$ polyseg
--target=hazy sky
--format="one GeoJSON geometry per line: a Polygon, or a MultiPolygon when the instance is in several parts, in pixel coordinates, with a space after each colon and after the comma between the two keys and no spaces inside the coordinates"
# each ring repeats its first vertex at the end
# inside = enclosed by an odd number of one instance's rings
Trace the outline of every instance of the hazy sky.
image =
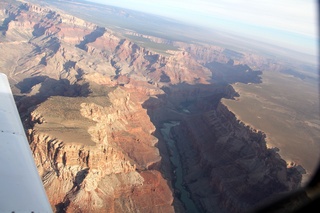
{"type": "Polygon", "coordinates": [[[317,0],[256,0],[252,1],[248,0],[90,0],[95,2],[127,8],[164,16],[191,23],[213,28],[226,30],[240,35],[249,36],[258,39],[262,39],[280,46],[293,48],[299,51],[314,55],[318,54],[318,45],[319,37],[318,35],[317,0]]]}

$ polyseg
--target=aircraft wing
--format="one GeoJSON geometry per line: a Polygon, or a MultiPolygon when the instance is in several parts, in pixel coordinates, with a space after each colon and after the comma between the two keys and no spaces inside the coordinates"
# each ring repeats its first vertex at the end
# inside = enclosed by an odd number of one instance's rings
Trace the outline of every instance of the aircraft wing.
{"type": "Polygon", "coordinates": [[[5,74],[0,73],[0,212],[52,212],[47,196],[37,170],[25,133],[22,123],[19,116],[7,78],[5,74]]]}

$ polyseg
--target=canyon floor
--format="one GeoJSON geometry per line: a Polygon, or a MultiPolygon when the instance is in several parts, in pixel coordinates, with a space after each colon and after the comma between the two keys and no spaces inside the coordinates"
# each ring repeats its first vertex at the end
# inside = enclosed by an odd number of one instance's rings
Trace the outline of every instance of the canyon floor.
{"type": "MultiPolygon", "coordinates": [[[[171,22],[148,14],[86,2],[34,1],[5,1],[0,2],[0,53],[0,71],[8,76],[38,170],[53,210],[59,212],[188,212],[243,212],[283,195],[300,189],[303,177],[310,175],[316,166],[319,126],[316,108],[318,104],[314,88],[300,82],[301,90],[294,88],[297,79],[287,74],[310,79],[310,72],[304,73],[305,64],[265,57],[269,54],[239,48],[239,44],[230,49],[238,40],[223,46],[229,39],[199,41],[203,32],[186,25],[171,22]],[[187,28],[193,33],[185,35],[187,28]],[[303,101],[308,96],[308,102],[303,101]]],[[[290,207],[295,207],[302,200],[296,200],[290,207]]],[[[307,65],[313,71],[314,65],[307,65]]]]}

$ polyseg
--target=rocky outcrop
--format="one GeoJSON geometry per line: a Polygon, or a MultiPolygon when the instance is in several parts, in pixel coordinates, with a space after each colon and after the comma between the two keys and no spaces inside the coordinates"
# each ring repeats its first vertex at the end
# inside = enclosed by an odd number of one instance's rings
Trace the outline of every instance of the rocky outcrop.
{"type": "MultiPolygon", "coordinates": [[[[18,62],[9,60],[14,68],[7,71],[18,82],[28,76],[44,75],[56,79],[67,79],[73,83],[77,81],[76,76],[80,73],[84,74],[95,73],[100,73],[111,78],[116,78],[121,75],[147,82],[156,86],[160,87],[165,84],[175,84],[185,82],[192,84],[197,83],[207,83],[211,76],[211,72],[206,68],[195,60],[192,55],[185,51],[171,51],[169,56],[153,52],[137,45],[130,40],[118,37],[114,32],[77,18],[66,14],[54,11],[31,4],[22,4],[25,10],[19,10],[16,8],[8,8],[8,19],[13,13],[15,18],[9,23],[5,38],[6,42],[13,41],[19,41],[28,47],[23,55],[17,57],[18,62]]],[[[16,49],[22,48],[20,43],[11,44],[16,49]]]]}
{"type": "Polygon", "coordinates": [[[18,106],[28,131],[28,135],[35,160],[53,208],[58,212],[160,212],[174,212],[173,204],[177,210],[183,211],[183,205],[179,204],[177,195],[173,198],[173,189],[169,187],[174,178],[169,159],[170,154],[159,133],[159,129],[163,123],[171,120],[180,121],[180,125],[173,128],[172,136],[176,139],[184,167],[184,180],[192,198],[200,209],[207,211],[215,210],[220,211],[239,212],[277,194],[297,188],[301,177],[294,166],[288,168],[276,151],[265,147],[264,134],[244,126],[220,102],[221,97],[232,98],[237,95],[229,83],[241,81],[246,83],[259,82],[261,73],[253,70],[245,63],[255,66],[271,64],[256,56],[241,53],[210,45],[187,44],[182,42],[171,42],[150,36],[144,37],[154,42],[174,45],[180,49],[161,54],[140,46],[112,31],[64,13],[33,4],[18,3],[11,5],[6,1],[4,9],[0,14],[3,20],[1,50],[5,51],[0,61],[15,88],[18,106]]]}
{"type": "Polygon", "coordinates": [[[236,51],[225,48],[218,46],[213,45],[195,44],[188,44],[180,42],[176,42],[175,45],[183,49],[194,57],[199,63],[205,65],[214,62],[222,63],[226,63],[231,60],[234,62],[234,65],[248,65],[254,69],[265,70],[267,71],[272,70],[278,71],[284,68],[284,65],[275,60],[269,59],[260,55],[251,53],[250,52],[236,51]]]}
{"type": "MultiPolygon", "coordinates": [[[[171,136],[176,142],[183,167],[184,183],[191,194],[191,198],[202,212],[245,212],[268,200],[273,199],[283,193],[299,189],[302,177],[299,166],[288,165],[280,156],[277,149],[270,149],[266,148],[265,134],[246,125],[236,119],[235,115],[219,102],[222,97],[232,98],[236,94],[232,87],[225,85],[193,85],[181,85],[174,87],[168,88],[165,95],[158,96],[158,99],[150,99],[144,103],[152,120],[159,127],[163,122],[174,121],[181,122],[172,128],[171,136]]],[[[161,152],[168,157],[172,155],[165,150],[161,152]]],[[[171,177],[174,182],[174,174],[171,177]]]]}
{"type": "MultiPolygon", "coordinates": [[[[134,186],[143,184],[143,179],[135,172],[135,166],[130,164],[122,153],[110,147],[106,148],[102,145],[99,147],[85,147],[74,144],[67,144],[42,133],[32,131],[29,135],[37,166],[42,177],[51,204],[61,209],[62,205],[66,210],[71,202],[73,207],[74,205],[83,210],[96,211],[107,206],[103,201],[106,196],[102,196],[99,192],[98,184],[100,183],[103,177],[112,175],[132,173],[131,176],[136,177],[131,180],[130,185],[134,186]],[[88,201],[85,206],[81,203],[88,201]]],[[[114,196],[112,189],[112,184],[105,186],[109,191],[108,197],[114,196]]]]}
{"type": "Polygon", "coordinates": [[[106,30],[104,29],[106,28],[97,27],[94,31],[84,37],[84,39],[76,46],[83,50],[88,51],[88,49],[86,45],[89,43],[93,42],[99,37],[103,35],[106,30]]]}
{"type": "MultiPolygon", "coordinates": [[[[154,170],[160,159],[159,152],[154,146],[158,140],[150,134],[154,129],[143,108],[130,99],[130,94],[118,87],[108,94],[108,102],[105,96],[100,96],[93,90],[92,98],[70,98],[66,97],[56,98],[51,98],[41,104],[32,112],[31,117],[33,128],[28,130],[28,136],[38,169],[41,176],[51,204],[56,211],[74,212],[78,209],[87,212],[128,212],[145,211],[172,212],[172,193],[166,182],[158,171],[154,170]],[[55,105],[55,112],[49,112],[52,105],[55,105]],[[59,104],[55,104],[58,100],[59,104]]],[[[97,86],[100,92],[104,88],[97,86]]]]}
{"type": "Polygon", "coordinates": [[[190,117],[184,119],[180,126],[175,128],[175,135],[180,149],[186,172],[185,180],[195,200],[203,210],[215,208],[213,204],[220,206],[220,208],[231,212],[243,212],[253,207],[269,198],[278,194],[298,188],[302,177],[298,170],[294,168],[287,168],[287,164],[274,149],[266,149],[265,134],[246,126],[237,120],[233,114],[223,105],[219,104],[215,110],[211,110],[199,116],[190,117]],[[214,202],[208,202],[209,199],[214,202]]]}

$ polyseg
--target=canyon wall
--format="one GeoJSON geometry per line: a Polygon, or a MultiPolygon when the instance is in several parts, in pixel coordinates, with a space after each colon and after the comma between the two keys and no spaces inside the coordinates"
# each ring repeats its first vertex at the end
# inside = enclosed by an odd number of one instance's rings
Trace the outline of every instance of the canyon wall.
{"type": "Polygon", "coordinates": [[[50,7],[27,3],[2,1],[0,16],[2,21],[0,47],[4,54],[0,60],[1,71],[8,75],[27,134],[38,169],[54,212],[185,212],[184,208],[173,188],[174,177],[172,165],[169,160],[170,154],[159,132],[164,122],[175,120],[180,121],[180,125],[173,128],[172,136],[176,141],[183,164],[185,183],[199,209],[210,212],[214,209],[221,211],[239,212],[258,203],[271,196],[297,188],[302,175],[294,168],[289,168],[275,151],[266,148],[263,134],[245,126],[219,102],[222,97],[231,98],[237,95],[229,83],[240,81],[259,83],[261,72],[253,70],[244,63],[253,60],[258,64],[265,63],[262,59],[244,55],[219,47],[163,41],[154,37],[145,37],[155,42],[177,45],[180,49],[162,54],[144,48],[110,30],[80,19],[50,7]],[[232,77],[236,71],[236,77],[232,77]]]}
{"type": "Polygon", "coordinates": [[[214,209],[218,206],[222,209],[228,212],[243,212],[253,208],[267,199],[275,195],[298,188],[302,177],[296,168],[289,168],[285,161],[281,159],[276,149],[267,149],[265,139],[264,133],[254,130],[235,119],[235,116],[223,105],[219,103],[216,110],[210,110],[204,113],[200,116],[192,116],[184,118],[180,125],[174,128],[173,134],[177,141],[184,164],[186,184],[192,193],[193,198],[203,210],[214,209]]]}
{"type": "Polygon", "coordinates": [[[134,212],[138,211],[149,212],[173,212],[172,204],[173,200],[171,190],[159,171],[156,170],[161,159],[158,151],[154,146],[158,140],[150,134],[155,129],[144,110],[141,106],[130,99],[130,94],[124,89],[117,87],[106,96],[93,92],[89,97],[84,98],[78,97],[53,97],[40,104],[31,114],[29,124],[32,128],[28,129],[28,136],[38,169],[53,208],[60,212],[74,212],[80,210],[84,212],[134,212]]]}
{"type": "MultiPolygon", "coordinates": [[[[245,212],[273,199],[286,192],[297,190],[300,186],[302,176],[297,165],[288,165],[280,156],[277,148],[267,148],[265,140],[266,136],[262,131],[257,131],[237,120],[234,114],[227,109],[219,100],[223,97],[231,98],[236,94],[232,87],[219,85],[207,87],[196,85],[182,85],[167,90],[165,95],[158,96],[160,100],[149,99],[145,105],[152,120],[155,124],[161,126],[162,123],[170,121],[180,121],[179,125],[174,126],[171,131],[171,138],[176,142],[183,168],[184,184],[190,193],[193,200],[198,207],[200,212],[245,212]]],[[[167,158],[173,154],[167,152],[167,158]]],[[[174,172],[171,178],[175,179],[174,172]]]]}

